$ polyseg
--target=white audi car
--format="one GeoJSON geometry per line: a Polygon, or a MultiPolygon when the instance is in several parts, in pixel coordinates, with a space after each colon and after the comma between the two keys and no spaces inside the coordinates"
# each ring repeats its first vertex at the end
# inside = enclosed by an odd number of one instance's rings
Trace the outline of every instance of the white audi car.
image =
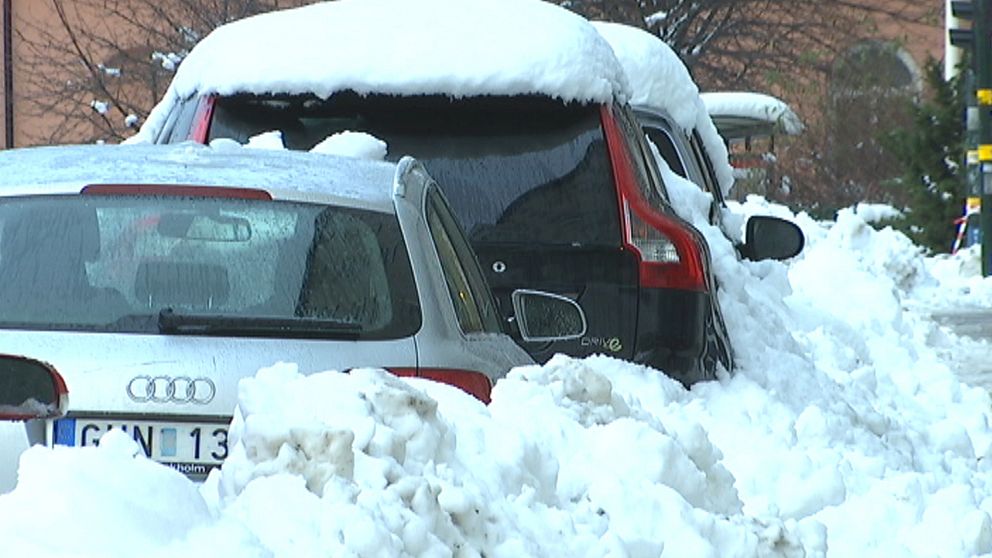
{"type": "MultiPolygon", "coordinates": [[[[200,479],[227,456],[227,425],[235,405],[238,380],[278,361],[297,363],[302,373],[379,366],[400,375],[428,378],[455,385],[487,402],[492,384],[512,367],[534,362],[508,335],[474,256],[437,185],[413,158],[390,163],[314,154],[183,144],[170,146],[61,146],[4,151],[0,160],[0,353],[28,356],[52,364],[65,381],[70,400],[64,418],[0,423],[0,493],[15,485],[18,455],[31,444],[93,445],[112,427],[128,431],[150,457],[200,479]]],[[[525,339],[578,338],[586,328],[583,313],[570,299],[522,290],[514,298],[516,314],[512,324],[525,339]]]]}

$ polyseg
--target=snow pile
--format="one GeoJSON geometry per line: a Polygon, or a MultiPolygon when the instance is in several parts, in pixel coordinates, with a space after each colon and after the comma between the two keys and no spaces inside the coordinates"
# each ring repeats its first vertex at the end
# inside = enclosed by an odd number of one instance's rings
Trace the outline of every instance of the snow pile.
{"type": "Polygon", "coordinates": [[[422,0],[415,2],[388,0],[339,0],[254,16],[219,27],[197,44],[182,62],[166,94],[132,142],[149,141],[156,136],[173,104],[194,94],[271,93],[313,93],[323,98],[342,90],[391,94],[446,94],[455,97],[482,95],[544,94],[567,101],[603,102],[626,97],[626,80],[610,48],[584,18],[550,3],[531,0],[422,0]]]}
{"type": "Polygon", "coordinates": [[[931,274],[939,280],[939,285],[920,297],[928,306],[943,307],[955,307],[985,309],[992,307],[992,281],[983,278],[981,266],[981,248],[980,243],[958,251],[955,255],[941,254],[927,260],[927,267],[931,274]]]}
{"type": "Polygon", "coordinates": [[[603,556],[635,550],[657,556],[663,549],[683,555],[753,556],[775,547],[798,547],[796,536],[774,517],[763,523],[742,516],[732,477],[719,463],[720,454],[700,428],[684,424],[671,431],[636,404],[629,404],[609,378],[624,380],[631,387],[645,383],[678,395],[676,384],[652,371],[603,358],[587,362],[561,357],[546,366],[519,369],[499,384],[488,409],[452,388],[423,381],[407,383],[378,370],[356,370],[347,375],[331,372],[304,377],[286,365],[263,371],[242,383],[240,410],[232,429],[232,453],[218,481],[222,514],[238,516],[277,555],[296,552],[372,554],[526,556],[575,555],[603,556]],[[260,504],[285,511],[274,527],[269,516],[251,511],[260,504]],[[300,546],[299,541],[313,541],[314,547],[300,546]]]}
{"type": "Polygon", "coordinates": [[[387,144],[379,138],[364,132],[345,131],[329,136],[311,148],[311,152],[377,160],[385,160],[387,153],[387,144]]]}
{"type": "Polygon", "coordinates": [[[280,150],[285,150],[282,131],[273,130],[250,137],[244,147],[255,149],[280,150]]]}
{"type": "MultiPolygon", "coordinates": [[[[242,382],[228,462],[199,489],[170,470],[134,456],[136,446],[120,435],[98,449],[34,448],[25,454],[18,488],[0,498],[0,536],[22,555],[43,556],[79,555],[128,556],[135,554],[274,556],[304,555],[537,556],[972,556],[992,554],[992,512],[990,395],[959,383],[935,346],[949,337],[912,304],[939,284],[930,260],[894,230],[874,230],[852,208],[828,224],[794,214],[810,241],[804,254],[792,262],[739,262],[720,230],[700,225],[711,242],[723,310],[735,345],[738,367],[735,376],[685,389],[657,371],[601,356],[580,360],[559,356],[545,365],[518,368],[496,384],[489,407],[451,387],[415,379],[398,379],[376,369],[299,376],[293,364],[279,364],[242,382]],[[79,537],[50,537],[52,525],[69,525],[79,537]]],[[[703,217],[709,197],[675,182],[673,199],[685,214],[703,217]]],[[[746,214],[789,212],[754,197],[734,209],[746,214]]]]}

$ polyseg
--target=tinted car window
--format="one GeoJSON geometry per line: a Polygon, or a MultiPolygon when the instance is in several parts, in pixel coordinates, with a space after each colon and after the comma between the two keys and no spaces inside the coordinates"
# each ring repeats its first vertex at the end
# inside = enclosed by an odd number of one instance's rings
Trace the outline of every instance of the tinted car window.
{"type": "Polygon", "coordinates": [[[651,141],[658,149],[663,158],[673,172],[684,178],[688,178],[685,168],[669,131],[656,127],[653,126],[644,128],[648,137],[651,141]]]}
{"type": "Polygon", "coordinates": [[[715,202],[722,204],[724,201],[721,189],[717,185],[717,181],[715,172],[712,161],[709,156],[707,151],[703,148],[704,144],[697,130],[693,130],[690,144],[696,155],[698,160],[700,160],[703,167],[704,180],[705,184],[703,185],[706,190],[714,195],[715,202]]]}
{"type": "Polygon", "coordinates": [[[184,141],[189,139],[193,121],[197,111],[199,98],[194,97],[181,101],[179,108],[171,114],[161,134],[165,143],[174,143],[184,141]]]}
{"type": "Polygon", "coordinates": [[[435,189],[428,194],[426,211],[428,224],[438,253],[451,299],[456,311],[460,328],[464,333],[479,332],[500,333],[500,325],[493,300],[470,247],[468,246],[451,213],[435,189]]]}
{"type": "Polygon", "coordinates": [[[420,328],[420,313],[413,276],[396,215],[345,207],[277,201],[167,196],[125,196],[81,195],[2,198],[0,211],[0,328],[57,329],[153,333],[160,331],[162,312],[225,317],[224,327],[247,334],[296,337],[310,328],[308,336],[332,336],[344,332],[367,340],[408,336],[420,328]],[[280,328],[251,329],[266,318],[286,321],[280,328]],[[314,331],[306,320],[323,320],[329,323],[326,332],[314,331]],[[340,322],[340,331],[329,326],[340,322]]]}
{"type": "Polygon", "coordinates": [[[645,201],[653,208],[664,211],[671,211],[667,198],[667,190],[654,162],[654,157],[639,124],[630,112],[619,107],[614,107],[617,121],[623,131],[634,168],[634,173],[638,188],[645,201]]]}
{"type": "Polygon", "coordinates": [[[237,96],[218,99],[209,138],[225,137],[245,142],[253,135],[272,130],[282,130],[285,144],[291,149],[309,149],[332,134],[347,130],[370,133],[386,142],[390,159],[410,154],[420,159],[442,187],[461,224],[473,242],[531,243],[536,237],[549,244],[582,245],[618,245],[620,236],[617,205],[610,165],[600,123],[597,105],[566,104],[542,97],[489,97],[453,100],[443,96],[392,97],[381,95],[360,96],[345,93],[323,100],[310,96],[237,96]]]}

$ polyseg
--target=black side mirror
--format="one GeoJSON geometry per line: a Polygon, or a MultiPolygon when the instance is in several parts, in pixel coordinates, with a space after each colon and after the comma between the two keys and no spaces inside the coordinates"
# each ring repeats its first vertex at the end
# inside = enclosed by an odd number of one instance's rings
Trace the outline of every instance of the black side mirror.
{"type": "Polygon", "coordinates": [[[556,294],[524,289],[519,289],[512,292],[511,296],[517,324],[522,340],[530,342],[560,341],[576,339],[585,334],[587,325],[584,312],[576,302],[566,297],[556,294]]]}
{"type": "Polygon", "coordinates": [[[769,216],[752,216],[747,220],[745,235],[745,243],[740,250],[743,257],[750,260],[757,261],[767,259],[784,260],[798,255],[804,247],[805,237],[801,230],[796,224],[781,218],[769,216]]]}
{"type": "Polygon", "coordinates": [[[9,355],[0,355],[0,421],[20,421],[38,419],[55,418],[64,415],[68,402],[68,391],[64,380],[52,366],[43,362],[25,357],[9,355]]]}

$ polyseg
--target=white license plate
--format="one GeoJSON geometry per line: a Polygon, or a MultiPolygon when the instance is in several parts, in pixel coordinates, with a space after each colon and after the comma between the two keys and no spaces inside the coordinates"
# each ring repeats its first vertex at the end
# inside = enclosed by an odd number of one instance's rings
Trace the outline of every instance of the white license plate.
{"type": "Polygon", "coordinates": [[[55,424],[54,440],[56,444],[81,447],[98,445],[100,437],[111,429],[123,430],[132,437],[149,458],[175,469],[193,478],[205,478],[209,471],[221,464],[228,454],[228,422],[176,422],[102,418],[73,417],[58,420],[55,424]]]}

